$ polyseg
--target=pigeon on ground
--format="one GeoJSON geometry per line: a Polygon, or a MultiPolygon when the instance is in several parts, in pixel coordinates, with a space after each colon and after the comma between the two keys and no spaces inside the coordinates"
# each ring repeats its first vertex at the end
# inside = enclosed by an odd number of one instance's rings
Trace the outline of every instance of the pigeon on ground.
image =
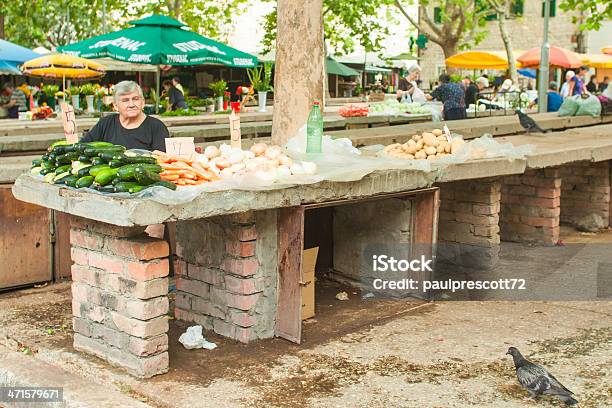
{"type": "Polygon", "coordinates": [[[540,394],[552,395],[557,397],[563,401],[567,405],[574,405],[579,402],[572,397],[573,393],[560,383],[555,377],[542,367],[529,361],[522,356],[518,349],[514,347],[510,347],[506,354],[511,355],[513,359],[516,370],[516,374],[519,382],[524,388],[528,390],[532,398],[537,398],[540,394]]]}
{"type": "Polygon", "coordinates": [[[527,134],[528,134],[533,130],[543,133],[545,133],[545,131],[541,128],[539,126],[533,119],[526,114],[517,109],[516,111],[515,109],[516,114],[519,116],[519,120],[522,127],[526,130],[527,134]]]}

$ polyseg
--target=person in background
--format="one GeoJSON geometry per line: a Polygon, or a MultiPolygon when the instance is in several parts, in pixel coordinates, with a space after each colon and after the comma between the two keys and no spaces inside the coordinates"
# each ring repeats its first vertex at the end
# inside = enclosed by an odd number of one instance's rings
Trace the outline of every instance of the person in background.
{"type": "Polygon", "coordinates": [[[570,96],[586,94],[588,92],[586,88],[585,79],[586,74],[589,68],[585,66],[580,66],[578,73],[571,80],[569,86],[569,94],[570,96]]]}
{"type": "Polygon", "coordinates": [[[465,77],[462,82],[463,82],[465,89],[465,105],[468,106],[472,104],[476,104],[478,98],[478,94],[480,90],[478,86],[472,81],[470,77],[465,77]]]}
{"type": "Polygon", "coordinates": [[[443,103],[443,115],[445,120],[457,120],[466,118],[465,92],[460,84],[450,82],[450,76],[447,74],[441,74],[439,78],[441,85],[437,88],[429,95],[426,96],[428,100],[435,99],[443,103]]]}
{"type": "Polygon", "coordinates": [[[592,94],[598,92],[599,86],[597,79],[595,75],[592,75],[589,82],[586,86],[587,91],[591,93],[592,94]]]}
{"type": "Polygon", "coordinates": [[[389,84],[387,80],[385,79],[384,78],[381,84],[381,88],[384,93],[388,93],[389,88],[389,84]]]}
{"type": "Polygon", "coordinates": [[[478,90],[478,92],[482,92],[486,89],[489,88],[489,81],[486,77],[482,76],[482,77],[477,78],[476,82],[476,86],[478,90]]]}
{"type": "Polygon", "coordinates": [[[427,101],[424,94],[418,87],[417,82],[416,82],[421,71],[420,65],[415,64],[408,68],[407,75],[399,81],[398,90],[396,94],[397,98],[400,102],[404,101],[408,102],[423,103],[427,101]]]}
{"type": "Polygon", "coordinates": [[[599,85],[599,87],[598,91],[601,93],[603,93],[608,87],[609,81],[609,77],[607,76],[605,76],[602,81],[599,85]]]}
{"type": "Polygon", "coordinates": [[[575,75],[575,71],[570,70],[566,72],[565,77],[565,81],[562,86],[560,91],[560,95],[564,98],[565,98],[571,95],[570,92],[570,85],[575,75]]]}
{"type": "Polygon", "coordinates": [[[9,102],[1,106],[0,107],[7,109],[9,118],[19,118],[19,112],[25,112],[28,110],[28,106],[27,99],[25,93],[21,90],[16,88],[10,83],[6,83],[3,87],[3,92],[6,96],[10,97],[9,102]]]}
{"type": "MultiPolygon", "coordinates": [[[[547,112],[557,112],[561,106],[563,102],[563,97],[557,92],[558,86],[557,82],[552,81],[549,85],[549,89],[547,93],[547,112]]],[[[537,97],[535,100],[529,103],[528,108],[531,108],[538,103],[537,97]]]]}
{"type": "Polygon", "coordinates": [[[171,81],[166,80],[163,82],[163,86],[168,97],[169,101],[167,110],[172,111],[180,109],[188,109],[187,103],[185,101],[184,95],[175,87],[171,81]]]}
{"type": "Polygon", "coordinates": [[[128,149],[140,149],[165,151],[165,138],[169,137],[168,128],[158,119],[144,114],[143,110],[145,102],[142,90],[138,84],[132,81],[122,81],[115,85],[113,98],[115,107],[118,113],[101,118],[95,126],[82,138],[81,142],[103,141],[124,146],[128,149]]]}
{"type": "Polygon", "coordinates": [[[179,91],[184,95],[185,93],[180,81],[180,78],[178,77],[173,77],[172,80],[172,85],[179,91]]]}

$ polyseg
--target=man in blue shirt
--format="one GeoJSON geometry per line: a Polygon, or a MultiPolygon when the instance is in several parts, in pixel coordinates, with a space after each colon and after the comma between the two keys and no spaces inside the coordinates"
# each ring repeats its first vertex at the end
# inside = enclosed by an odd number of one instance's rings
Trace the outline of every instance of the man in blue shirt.
{"type": "MultiPolygon", "coordinates": [[[[557,91],[558,87],[556,82],[552,81],[549,85],[549,89],[547,95],[547,112],[557,112],[561,106],[563,102],[563,98],[561,96],[557,91]]],[[[537,104],[537,98],[532,102],[527,106],[530,108],[537,104]]]]}

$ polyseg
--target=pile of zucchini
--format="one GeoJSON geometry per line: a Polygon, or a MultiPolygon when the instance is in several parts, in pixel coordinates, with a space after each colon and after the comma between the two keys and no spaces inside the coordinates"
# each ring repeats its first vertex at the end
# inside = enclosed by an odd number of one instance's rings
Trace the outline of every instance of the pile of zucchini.
{"type": "Polygon", "coordinates": [[[163,170],[157,163],[156,158],[150,155],[139,155],[126,151],[125,147],[105,142],[96,142],[68,144],[64,140],[53,144],[49,147],[48,152],[39,159],[33,160],[31,173],[42,175],[46,182],[77,188],[92,188],[104,193],[136,193],[153,186],[161,186],[172,190],[176,190],[176,184],[161,180],[159,174],[163,170]]]}

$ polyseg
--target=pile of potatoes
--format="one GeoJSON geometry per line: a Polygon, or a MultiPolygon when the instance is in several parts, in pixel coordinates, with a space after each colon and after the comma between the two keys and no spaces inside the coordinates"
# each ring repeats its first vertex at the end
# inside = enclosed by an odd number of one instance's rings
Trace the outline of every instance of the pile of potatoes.
{"type": "Polygon", "coordinates": [[[389,145],[384,148],[384,153],[389,156],[404,159],[428,159],[430,160],[447,156],[458,152],[465,143],[463,139],[455,138],[449,143],[442,130],[435,129],[431,132],[425,132],[420,135],[416,134],[411,137],[407,142],[403,144],[397,143],[389,145]]]}

